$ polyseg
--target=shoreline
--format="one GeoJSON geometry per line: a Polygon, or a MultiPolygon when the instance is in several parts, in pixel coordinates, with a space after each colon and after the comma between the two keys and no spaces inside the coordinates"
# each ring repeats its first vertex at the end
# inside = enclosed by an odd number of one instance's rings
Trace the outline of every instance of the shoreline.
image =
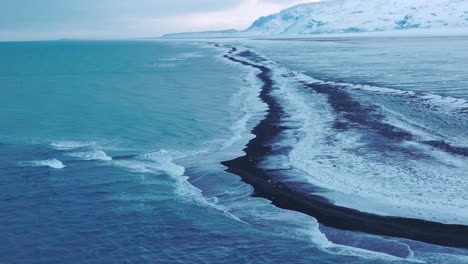
{"type": "MultiPolygon", "coordinates": [[[[261,65],[257,65],[235,58],[232,54],[238,50],[234,47],[224,57],[230,61],[261,70],[257,76],[263,83],[259,98],[268,105],[267,116],[251,131],[256,137],[249,142],[244,150],[246,155],[229,161],[225,161],[221,164],[227,167],[226,171],[240,176],[242,180],[254,187],[254,196],[269,199],[276,207],[297,211],[315,217],[320,224],[325,226],[344,230],[362,232],[377,235],[404,238],[442,246],[461,248],[468,248],[468,226],[451,224],[445,224],[417,219],[388,216],[383,216],[362,212],[357,210],[335,205],[324,197],[316,194],[317,190],[310,190],[318,187],[301,183],[286,182],[286,183],[274,180],[282,171],[264,169],[259,166],[265,157],[273,153],[271,144],[281,132],[289,129],[283,126],[281,120],[286,114],[285,110],[271,93],[273,89],[273,81],[270,77],[271,69],[261,65]]],[[[236,55],[243,57],[255,60],[254,55],[247,50],[236,55]]]]}

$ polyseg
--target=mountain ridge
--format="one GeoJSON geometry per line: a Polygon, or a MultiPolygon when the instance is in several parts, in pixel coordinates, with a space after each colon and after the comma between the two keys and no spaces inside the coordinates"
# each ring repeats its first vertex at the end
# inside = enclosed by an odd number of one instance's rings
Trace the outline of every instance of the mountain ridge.
{"type": "Polygon", "coordinates": [[[301,35],[336,33],[377,32],[398,30],[417,29],[464,28],[468,27],[468,1],[462,0],[441,0],[437,1],[411,0],[404,1],[398,0],[336,0],[330,1],[311,3],[298,5],[268,16],[259,18],[247,29],[243,32],[248,34],[283,35],[293,34],[301,35]]]}
{"type": "Polygon", "coordinates": [[[440,31],[462,29],[468,31],[468,0],[440,0],[436,1],[418,0],[332,0],[326,1],[300,4],[271,15],[260,17],[249,27],[242,31],[231,30],[172,34],[163,36],[163,38],[196,37],[235,37],[258,36],[307,36],[325,34],[384,32],[395,31],[401,32],[411,30],[436,30],[440,31]]]}

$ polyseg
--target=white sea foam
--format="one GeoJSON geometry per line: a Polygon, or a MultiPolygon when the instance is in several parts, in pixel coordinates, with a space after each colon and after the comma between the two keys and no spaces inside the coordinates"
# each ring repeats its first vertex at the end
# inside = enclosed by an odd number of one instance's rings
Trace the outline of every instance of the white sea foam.
{"type": "Polygon", "coordinates": [[[239,108],[238,118],[232,125],[230,129],[232,136],[222,143],[221,150],[224,150],[234,145],[238,142],[247,143],[252,136],[249,129],[252,129],[260,120],[265,114],[267,107],[258,97],[261,89],[261,84],[256,76],[260,72],[254,68],[250,68],[244,79],[244,83],[245,83],[233,97],[231,100],[231,105],[235,108],[239,108]]]}
{"type": "Polygon", "coordinates": [[[107,153],[102,150],[102,147],[95,142],[89,141],[90,142],[84,141],[85,142],[75,141],[60,141],[51,143],[52,147],[57,150],[66,151],[65,154],[72,157],[87,161],[94,160],[104,161],[108,161],[112,160],[112,157],[108,156],[107,153]]]}
{"type": "MultiPolygon", "coordinates": [[[[340,159],[339,154],[361,148],[364,144],[359,134],[354,132],[345,133],[337,135],[333,127],[336,116],[328,102],[326,95],[316,94],[307,89],[301,84],[305,81],[310,82],[316,80],[296,72],[291,71],[271,61],[260,62],[271,68],[275,85],[274,95],[280,98],[288,115],[284,120],[291,127],[297,128],[296,132],[282,136],[289,141],[278,143],[291,146],[303,148],[296,152],[296,157],[281,157],[281,165],[276,161],[268,166],[282,166],[294,165],[296,170],[302,168],[295,162],[311,158],[313,162],[304,167],[305,171],[298,180],[309,182],[322,187],[320,180],[315,181],[315,172],[321,172],[322,166],[327,171],[329,166],[338,165],[337,172],[341,168],[348,166],[350,170],[362,165],[360,163],[354,164],[352,160],[345,164],[340,159]]],[[[250,198],[251,188],[245,189],[245,185],[241,185],[238,189],[224,192],[218,199],[203,198],[215,205],[223,204],[223,208],[227,208],[236,215],[246,220],[249,224],[273,234],[283,237],[298,239],[306,239],[328,253],[340,255],[356,256],[375,261],[402,261],[401,258],[386,254],[347,246],[337,245],[329,241],[320,231],[314,218],[299,213],[276,208],[264,199],[250,198]]],[[[394,200],[380,199],[384,202],[373,208],[363,201],[378,199],[361,196],[360,189],[346,192],[338,200],[345,200],[357,192],[356,198],[348,203],[348,207],[357,208],[367,208],[370,212],[374,213],[394,202],[394,200]]],[[[238,122],[233,125],[233,132],[237,130],[243,131],[247,113],[241,104],[238,122]]],[[[341,179],[343,175],[338,175],[337,184],[330,186],[330,190],[340,190],[349,183],[341,179]]],[[[387,213],[394,215],[406,214],[408,211],[398,209],[393,211],[389,210],[387,213]]],[[[404,198],[394,207],[406,207],[404,198]]],[[[335,175],[328,174],[323,177],[333,182],[335,175]]],[[[411,254],[405,261],[418,262],[411,254]]],[[[331,199],[333,192],[322,194],[331,199]]],[[[353,175],[343,173],[349,177],[348,181],[353,181],[353,175]]],[[[354,180],[357,186],[361,180],[358,176],[354,180]]],[[[421,209],[410,214],[415,215],[425,210],[421,209]]],[[[233,141],[238,138],[239,134],[233,133],[233,141]]],[[[377,177],[385,171],[376,171],[377,177]]],[[[377,193],[380,189],[369,189],[377,193]]],[[[229,139],[224,145],[230,146],[229,139]]],[[[245,95],[239,94],[237,98],[241,98],[245,95]]],[[[255,79],[256,75],[252,74],[251,78],[255,79]]],[[[402,198],[407,194],[401,193],[402,198]]],[[[238,58],[244,60],[244,56],[238,58]]],[[[228,62],[235,65],[239,64],[228,62]]]]}
{"type": "Polygon", "coordinates": [[[171,58],[159,59],[159,61],[182,61],[185,59],[179,58],[175,57],[177,58],[171,58]]]}
{"type": "MultiPolygon", "coordinates": [[[[313,92],[309,89],[305,92],[301,82],[318,82],[314,79],[279,67],[274,70],[277,87],[275,94],[283,103],[288,113],[293,113],[287,122],[293,122],[299,126],[294,135],[298,141],[289,155],[289,161],[293,167],[305,172],[304,181],[332,190],[322,195],[341,205],[372,213],[417,218],[448,223],[466,224],[468,220],[468,195],[464,186],[468,185],[467,173],[467,158],[449,154],[415,142],[409,142],[400,146],[411,151],[415,151],[429,157],[414,159],[409,159],[403,155],[396,153],[365,150],[365,141],[361,132],[352,130],[338,132],[332,127],[336,117],[324,96],[313,92]]],[[[414,128],[416,124],[400,118],[400,123],[392,124],[403,129],[414,128]]],[[[392,118],[384,121],[392,123],[392,118]]],[[[433,132],[427,129],[426,134],[433,132]]],[[[419,134],[424,134],[422,128],[419,134]]],[[[278,166],[276,161],[272,164],[278,166]]]]}
{"type": "Polygon", "coordinates": [[[198,52],[187,52],[189,53],[184,53],[180,54],[177,56],[178,58],[187,59],[196,58],[200,58],[204,57],[204,55],[198,52]]]}
{"type": "Polygon", "coordinates": [[[71,150],[89,147],[95,146],[96,144],[96,142],[89,142],[69,141],[57,141],[57,142],[50,143],[52,147],[58,150],[71,150]]]}
{"type": "MultiPolygon", "coordinates": [[[[246,199],[241,199],[242,205],[239,207],[254,207],[249,214],[249,223],[261,228],[266,228],[270,232],[283,237],[289,237],[297,239],[306,239],[326,250],[335,251],[334,255],[340,253],[347,255],[365,256],[366,258],[377,259],[393,259],[391,260],[401,259],[389,255],[378,253],[374,253],[369,251],[336,245],[331,242],[320,232],[318,223],[314,218],[295,212],[274,208],[270,203],[264,204],[264,200],[260,200],[249,198],[252,204],[246,203],[246,199]]],[[[291,100],[298,99],[288,92],[290,83],[284,78],[275,78],[276,84],[276,88],[281,90],[280,94],[276,95],[286,96],[291,100]]],[[[279,77],[284,74],[290,73],[286,71],[280,71],[278,67],[275,76],[279,77]]],[[[297,111],[294,118],[299,117],[296,115],[307,115],[308,111],[297,111]]],[[[303,116],[300,120],[304,121],[308,120],[307,116],[303,116]]],[[[257,79],[256,75],[259,71],[255,70],[255,75],[250,77],[257,79]]],[[[291,122],[297,122],[297,120],[290,119],[291,122]]],[[[278,162],[275,160],[275,166],[278,166],[278,162]]],[[[267,109],[263,108],[263,112],[267,109]]],[[[256,63],[252,61],[250,63],[256,63]]],[[[258,98],[258,92],[256,96],[258,98]]],[[[300,103],[298,100],[296,103],[300,103]]],[[[284,163],[282,166],[286,166],[284,163]]],[[[236,207],[236,205],[230,205],[236,207]]],[[[267,105],[263,104],[264,107],[267,105]]],[[[245,60],[245,58],[240,59],[245,60]]]]}
{"type": "Polygon", "coordinates": [[[43,167],[49,167],[55,169],[62,169],[66,167],[60,160],[55,159],[51,159],[49,160],[33,161],[30,163],[32,166],[43,167]]]}
{"type": "Polygon", "coordinates": [[[134,158],[125,160],[117,160],[113,162],[118,166],[123,167],[137,173],[158,175],[165,174],[169,176],[175,183],[175,193],[186,201],[191,202],[195,202],[203,206],[206,206],[222,212],[227,216],[237,221],[243,222],[239,218],[230,213],[225,207],[218,205],[216,201],[204,197],[201,190],[196,187],[189,182],[189,178],[185,175],[185,167],[176,164],[172,155],[173,154],[179,158],[184,158],[188,155],[200,152],[184,152],[176,151],[172,152],[165,150],[161,150],[156,152],[144,154],[134,158]]]}
{"type": "Polygon", "coordinates": [[[409,91],[383,87],[368,85],[355,84],[335,82],[329,81],[324,81],[308,77],[309,76],[302,75],[303,79],[310,83],[321,84],[325,84],[330,85],[336,87],[342,87],[343,89],[360,90],[381,94],[391,95],[396,96],[400,96],[404,98],[409,101],[430,106],[441,110],[453,112],[467,111],[468,107],[468,101],[464,99],[460,98],[456,98],[449,96],[443,96],[429,93],[409,91]]]}
{"type": "MultiPolygon", "coordinates": [[[[265,200],[250,197],[251,188],[245,188],[244,184],[240,185],[239,190],[229,191],[235,193],[233,198],[223,194],[219,199],[214,196],[210,198],[204,197],[201,190],[193,186],[185,175],[184,167],[178,169],[172,165],[163,166],[176,177],[176,191],[180,196],[223,212],[234,219],[238,216],[246,221],[251,225],[278,236],[309,241],[328,253],[342,255],[356,256],[376,261],[401,261],[402,259],[390,255],[352,247],[336,245],[329,241],[319,230],[317,221],[313,218],[296,212],[284,210],[275,207],[265,200]]],[[[294,135],[297,140],[295,144],[307,135],[309,127],[317,123],[321,125],[316,132],[321,132],[320,128],[329,128],[334,119],[327,102],[326,97],[302,91],[298,75],[271,63],[270,67],[275,68],[274,74],[276,85],[275,95],[282,97],[288,105],[287,112],[293,114],[286,120],[292,125],[299,127],[307,123],[300,132],[294,135]],[[320,109],[318,113],[308,110],[320,109]]],[[[264,107],[252,108],[248,108],[245,103],[240,105],[239,120],[232,125],[232,136],[222,146],[228,147],[248,133],[250,127],[257,114],[265,110],[265,105],[258,102],[258,91],[255,96],[247,95],[245,91],[240,91],[232,100],[239,102],[238,98],[255,98],[254,102],[257,106],[261,105],[264,107]]],[[[150,173],[154,168],[146,164],[140,164],[142,158],[153,161],[153,165],[166,163],[160,161],[165,160],[176,165],[175,156],[183,157],[172,151],[163,151],[145,155],[133,161],[138,161],[137,165],[133,163],[133,168],[144,173],[150,173]]],[[[357,147],[361,144],[354,137],[349,143],[348,148],[357,147]]],[[[254,70],[250,75],[247,83],[253,83],[258,71],[254,70]]],[[[156,169],[160,171],[162,167],[158,165],[156,169]]],[[[248,88],[258,89],[256,85],[248,88]]],[[[404,261],[414,261],[411,258],[404,261]]]]}
{"type": "Polygon", "coordinates": [[[190,52],[188,53],[182,53],[178,54],[173,57],[168,58],[164,58],[158,59],[159,61],[172,62],[184,61],[195,58],[201,58],[205,56],[200,53],[196,52],[190,52]]]}
{"type": "MultiPolygon", "coordinates": [[[[282,136],[283,140],[276,145],[294,146],[288,157],[271,157],[262,165],[271,169],[290,167],[303,171],[301,178],[294,175],[294,180],[300,180],[331,190],[322,194],[336,203],[336,204],[372,213],[416,218],[442,222],[466,224],[468,220],[468,195],[464,186],[468,185],[466,177],[467,161],[465,157],[449,154],[415,142],[407,142],[400,147],[427,157],[423,158],[409,158],[398,152],[385,152],[366,149],[366,142],[361,131],[352,129],[338,132],[333,126],[337,116],[329,104],[327,96],[316,93],[304,87],[303,83],[327,84],[335,86],[339,89],[359,89],[374,93],[393,94],[400,96],[411,96],[421,104],[427,104],[423,95],[407,91],[400,91],[392,89],[380,89],[370,86],[361,86],[339,83],[324,82],[285,68],[269,60],[261,63],[271,69],[275,83],[274,95],[282,101],[282,105],[289,114],[285,119],[286,125],[297,128],[290,134],[282,136]]],[[[387,119],[382,121],[420,136],[422,140],[438,139],[437,134],[428,127],[415,121],[405,119],[391,111],[387,111],[387,119]]],[[[422,112],[443,110],[443,114],[454,111],[454,107],[441,104],[437,108],[420,106],[422,112]]],[[[464,104],[456,104],[457,107],[464,104]]]]}
{"type": "MultiPolygon", "coordinates": [[[[298,145],[311,134],[318,138],[322,134],[334,133],[330,127],[335,117],[331,113],[325,97],[317,94],[311,96],[309,91],[304,91],[300,81],[303,81],[304,76],[297,76],[298,73],[292,72],[285,68],[278,66],[273,71],[273,78],[275,82],[275,89],[272,93],[281,99],[285,105],[287,113],[293,113],[289,118],[285,118],[285,122],[294,127],[299,127],[298,131],[291,136],[295,137],[297,141],[293,143],[298,145]]],[[[370,260],[401,261],[403,258],[383,253],[349,246],[334,244],[325,238],[319,244],[321,249],[327,253],[340,255],[355,256],[370,260]]],[[[343,144],[343,148],[356,148],[362,145],[357,138],[348,135],[341,138],[347,140],[347,144],[343,144]]],[[[292,159],[288,161],[279,162],[275,159],[267,161],[266,166],[274,166],[283,167],[292,165],[297,166],[296,160],[292,159]]],[[[318,159],[318,165],[325,159],[330,159],[325,151],[318,159]]],[[[295,178],[295,180],[301,180],[309,182],[312,175],[308,174],[301,178],[295,178]]],[[[323,151],[327,144],[322,142],[325,147],[320,149],[320,144],[309,145],[308,148],[315,148],[323,151]]],[[[412,253],[405,260],[411,262],[420,263],[422,262],[412,257],[412,253]]],[[[282,144],[291,145],[291,139],[286,142],[280,142],[277,144],[282,144]]],[[[300,160],[305,160],[307,156],[301,156],[300,160]]],[[[316,244],[320,240],[314,235],[316,244]]],[[[316,168],[319,172],[321,168],[316,168]]],[[[327,175],[332,179],[332,175],[327,175]]]]}
{"type": "Polygon", "coordinates": [[[174,68],[178,66],[176,63],[166,62],[157,62],[159,63],[154,63],[150,65],[151,67],[160,68],[174,68]]]}
{"type": "Polygon", "coordinates": [[[104,152],[105,151],[99,150],[91,150],[89,151],[75,152],[67,153],[67,155],[78,158],[82,160],[92,160],[109,161],[113,159],[104,152]]]}
{"type": "Polygon", "coordinates": [[[464,255],[448,254],[440,253],[436,252],[438,253],[419,253],[415,254],[417,259],[422,259],[420,260],[424,263],[433,263],[452,264],[457,264],[468,263],[468,256],[464,255]]]}
{"type": "Polygon", "coordinates": [[[400,262],[403,260],[409,263],[427,263],[412,257],[407,258],[403,258],[379,252],[347,246],[333,244],[332,246],[324,247],[319,248],[325,252],[331,254],[343,256],[353,256],[365,259],[374,261],[378,263],[377,261],[383,261],[400,262]]]}

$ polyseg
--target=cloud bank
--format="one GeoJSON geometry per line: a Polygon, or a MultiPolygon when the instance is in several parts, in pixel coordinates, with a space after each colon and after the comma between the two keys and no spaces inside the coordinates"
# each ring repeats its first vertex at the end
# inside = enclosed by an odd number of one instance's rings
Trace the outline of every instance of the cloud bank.
{"type": "Polygon", "coordinates": [[[189,1],[145,0],[43,0],[39,1],[21,0],[7,1],[0,1],[0,40],[23,40],[69,38],[120,38],[153,37],[168,33],[187,31],[198,31],[228,29],[233,28],[242,30],[260,16],[278,12],[283,9],[293,5],[313,1],[301,0],[194,0],[189,1]]]}

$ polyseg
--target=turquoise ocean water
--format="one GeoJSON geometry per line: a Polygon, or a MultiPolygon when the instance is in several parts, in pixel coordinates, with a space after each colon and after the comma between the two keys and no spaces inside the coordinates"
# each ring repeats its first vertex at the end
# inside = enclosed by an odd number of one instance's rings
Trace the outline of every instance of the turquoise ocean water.
{"type": "MultiPolygon", "coordinates": [[[[1,170],[0,199],[0,232],[3,238],[0,248],[1,263],[60,263],[75,262],[100,263],[151,262],[155,263],[172,262],[226,263],[253,262],[287,258],[288,247],[294,245],[297,251],[311,250],[310,246],[291,238],[272,239],[275,235],[241,222],[228,214],[184,179],[184,166],[174,163],[173,159],[218,148],[233,137],[231,128],[239,116],[239,108],[233,100],[241,88],[243,80],[238,68],[221,62],[216,51],[195,45],[146,42],[38,42],[34,43],[0,43],[0,106],[0,166],[1,170]],[[270,257],[271,243],[277,244],[270,257]]],[[[243,194],[250,189],[232,175],[231,183],[243,194]]],[[[222,167],[209,159],[213,166],[217,174],[222,174],[222,167]]],[[[218,181],[213,175],[212,185],[218,181]]],[[[213,187],[213,193],[222,192],[213,187]]]]}
{"type": "MultiPolygon", "coordinates": [[[[251,197],[252,188],[235,175],[226,172],[219,162],[242,155],[241,149],[251,137],[249,131],[262,118],[265,107],[258,99],[258,86],[251,70],[222,60],[223,51],[209,44],[174,42],[127,41],[57,41],[43,42],[0,43],[0,235],[0,263],[308,263],[403,263],[407,261],[389,255],[332,244],[322,235],[314,218],[274,207],[266,199],[251,197]]],[[[441,259],[457,262],[458,258],[425,252],[425,246],[418,244],[419,256],[437,261],[441,259]]],[[[390,246],[398,250],[409,251],[398,243],[390,246]]]]}

